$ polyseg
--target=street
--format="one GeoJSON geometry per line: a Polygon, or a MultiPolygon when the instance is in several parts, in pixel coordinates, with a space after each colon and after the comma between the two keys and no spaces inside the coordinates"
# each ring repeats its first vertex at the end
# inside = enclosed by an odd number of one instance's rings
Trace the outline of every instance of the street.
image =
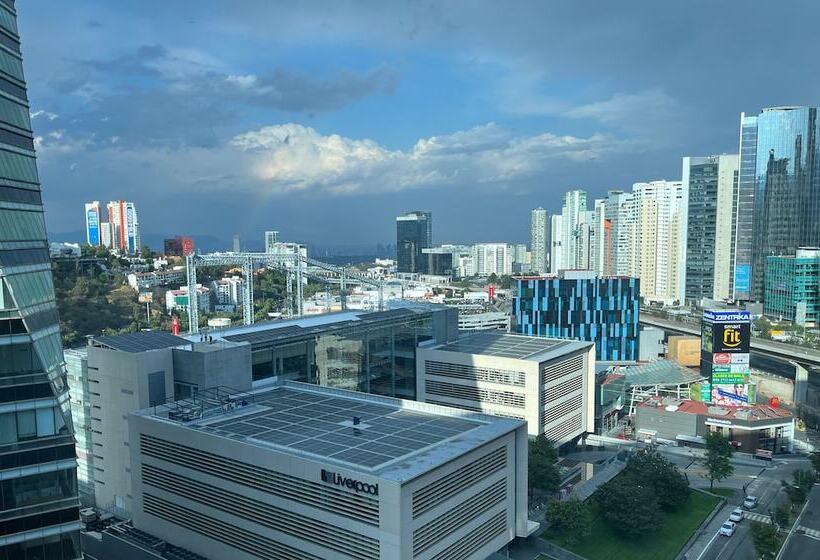
{"type": "Polygon", "coordinates": [[[787,538],[781,558],[785,560],[814,560],[820,557],[820,485],[815,485],[810,493],[807,503],[799,517],[794,532],[787,538]]]}

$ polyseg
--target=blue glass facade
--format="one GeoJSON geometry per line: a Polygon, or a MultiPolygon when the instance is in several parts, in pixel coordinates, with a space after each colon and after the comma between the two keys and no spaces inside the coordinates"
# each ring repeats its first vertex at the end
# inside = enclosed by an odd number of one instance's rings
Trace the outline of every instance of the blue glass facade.
{"type": "Polygon", "coordinates": [[[639,355],[639,324],[640,280],[636,278],[621,277],[605,278],[573,278],[522,278],[517,280],[517,296],[513,301],[513,312],[516,333],[538,336],[565,338],[595,342],[597,360],[637,360],[639,355]]]}
{"type": "Polygon", "coordinates": [[[735,270],[736,292],[743,292],[737,285],[745,273],[742,251],[744,236],[748,237],[751,225],[751,299],[762,301],[764,296],[766,257],[776,255],[794,255],[799,246],[820,246],[820,159],[818,151],[817,109],[807,107],[778,107],[764,110],[754,119],[743,117],[741,132],[741,172],[739,192],[738,218],[746,215],[741,204],[749,195],[753,186],[753,224],[738,224],[737,251],[735,270]],[[754,162],[754,176],[750,175],[752,158],[754,162]]]}

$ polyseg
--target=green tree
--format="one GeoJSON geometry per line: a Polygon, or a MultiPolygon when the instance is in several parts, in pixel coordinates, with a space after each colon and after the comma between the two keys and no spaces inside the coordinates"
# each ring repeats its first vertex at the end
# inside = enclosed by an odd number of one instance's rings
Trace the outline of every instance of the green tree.
{"type": "Polygon", "coordinates": [[[557,465],[558,455],[553,442],[542,434],[529,441],[528,452],[528,476],[530,497],[535,489],[545,493],[553,493],[558,491],[561,481],[560,471],[557,465]]]}
{"type": "Polygon", "coordinates": [[[550,529],[563,538],[564,542],[571,545],[588,536],[591,532],[592,520],[592,513],[588,504],[574,497],[564,501],[553,501],[549,505],[545,516],[550,525],[550,529]]]}
{"type": "Polygon", "coordinates": [[[809,457],[813,468],[815,471],[815,480],[820,479],[820,451],[814,451],[809,457]]]}
{"type": "Polygon", "coordinates": [[[659,520],[663,515],[653,486],[633,475],[621,473],[603,486],[595,493],[603,516],[613,529],[618,531],[631,538],[638,538],[650,532],[656,531],[661,524],[659,520]]]}
{"type": "Polygon", "coordinates": [[[798,506],[802,504],[806,501],[809,492],[816,479],[814,471],[808,470],[799,470],[793,472],[793,479],[792,484],[782,479],[781,483],[789,499],[793,504],[798,506]]]}
{"type": "Polygon", "coordinates": [[[771,524],[766,523],[752,522],[751,527],[752,538],[756,552],[761,560],[773,560],[776,556],[780,548],[781,543],[779,538],[777,529],[771,524]]]}
{"type": "Polygon", "coordinates": [[[689,502],[691,491],[687,481],[678,468],[659,453],[655,447],[649,447],[641,453],[631,456],[625,472],[652,486],[661,508],[666,511],[676,511],[689,502]]]}
{"type": "Polygon", "coordinates": [[[703,460],[703,464],[707,471],[706,477],[710,482],[710,490],[713,490],[714,482],[719,482],[733,475],[734,469],[730,461],[734,450],[727,438],[717,432],[712,432],[707,435],[706,442],[706,455],[703,460]]]}
{"type": "Polygon", "coordinates": [[[790,513],[789,509],[786,505],[782,505],[773,510],[773,523],[777,526],[778,530],[782,530],[784,528],[789,524],[790,520],[790,513]]]}

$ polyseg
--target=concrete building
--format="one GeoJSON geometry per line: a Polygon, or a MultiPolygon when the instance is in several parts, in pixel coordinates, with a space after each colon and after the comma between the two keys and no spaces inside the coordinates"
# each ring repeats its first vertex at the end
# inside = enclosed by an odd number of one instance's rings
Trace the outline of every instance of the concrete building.
{"type": "Polygon", "coordinates": [[[426,260],[426,264],[425,269],[429,275],[444,276],[452,276],[454,269],[454,253],[449,247],[433,247],[422,249],[423,256],[426,260]]]}
{"type": "Polygon", "coordinates": [[[597,359],[602,360],[637,360],[639,356],[639,315],[641,279],[620,277],[598,278],[593,271],[567,271],[560,272],[559,277],[529,277],[517,278],[517,296],[512,300],[513,331],[522,334],[544,337],[565,338],[595,342],[597,359]]]}
{"type": "Polygon", "coordinates": [[[177,269],[163,270],[147,272],[130,273],[127,277],[128,284],[137,291],[147,290],[157,286],[177,284],[183,283],[185,279],[185,270],[181,267],[177,269]]]}
{"type": "Polygon", "coordinates": [[[544,434],[560,446],[594,429],[595,352],[593,343],[532,337],[494,332],[483,332],[460,337],[458,341],[442,345],[425,345],[418,348],[417,371],[417,388],[418,400],[430,403],[463,408],[497,416],[517,418],[526,421],[530,436],[544,434]]]}
{"type": "Polygon", "coordinates": [[[458,327],[459,331],[492,330],[501,330],[505,332],[509,330],[510,317],[508,313],[490,311],[488,312],[474,313],[470,314],[464,313],[459,313],[458,318],[458,327]]]}
{"type": "Polygon", "coordinates": [[[732,257],[734,246],[732,234],[735,220],[735,200],[739,169],[739,156],[735,154],[704,157],[683,157],[682,184],[687,194],[687,207],[685,301],[701,305],[704,300],[730,300],[733,295],[733,272],[732,257]]]}
{"type": "MultiPolygon", "coordinates": [[[[177,289],[169,290],[165,293],[165,303],[166,309],[169,314],[178,309],[183,309],[187,314],[189,306],[189,301],[188,286],[181,286],[177,289]]],[[[203,312],[208,312],[212,309],[211,300],[211,293],[209,289],[198,284],[196,285],[196,294],[198,309],[203,312]]]]}
{"type": "Polygon", "coordinates": [[[550,232],[550,241],[551,239],[549,265],[551,274],[557,274],[560,269],[565,268],[563,265],[563,219],[562,215],[551,215],[550,232]]]}
{"type": "Polygon", "coordinates": [[[235,276],[227,277],[214,281],[212,285],[217,304],[221,306],[226,306],[234,309],[241,308],[244,300],[243,295],[243,291],[244,281],[242,277],[234,275],[235,276]]]}
{"type": "Polygon", "coordinates": [[[766,260],[764,311],[765,315],[776,320],[786,320],[804,326],[817,326],[820,313],[820,248],[799,248],[794,256],[768,256],[766,260]]]}
{"type": "Polygon", "coordinates": [[[176,237],[164,239],[164,255],[182,257],[195,253],[195,245],[193,239],[188,236],[174,236],[176,237]]]}
{"type": "Polygon", "coordinates": [[[266,231],[264,244],[265,248],[265,252],[269,253],[273,252],[275,245],[280,242],[280,238],[279,231],[266,231]]]}
{"type": "Polygon", "coordinates": [[[550,219],[546,209],[539,207],[531,211],[530,228],[530,247],[532,255],[530,271],[536,274],[545,274],[549,272],[550,238],[550,219]]]}
{"type": "Polygon", "coordinates": [[[141,241],[139,223],[135,203],[123,200],[111,201],[107,204],[108,222],[112,229],[113,234],[111,248],[117,250],[123,254],[135,254],[139,252],[141,248],[141,241]]]}
{"type": "Polygon", "coordinates": [[[492,274],[501,275],[511,275],[513,271],[513,256],[512,247],[505,243],[482,243],[473,246],[473,260],[475,268],[475,275],[482,276],[488,276],[492,274]]]}
{"type": "Polygon", "coordinates": [[[284,381],[270,388],[243,394],[214,393],[133,414],[130,419],[134,489],[134,527],[208,558],[250,560],[262,557],[308,560],[387,560],[447,558],[474,560],[485,559],[515,538],[531,535],[539,525],[527,519],[527,434],[524,422],[438,406],[284,381]]]}
{"type": "Polygon", "coordinates": [[[129,334],[91,338],[87,348],[70,352],[68,364],[71,385],[72,417],[86,431],[78,440],[78,472],[82,475],[83,504],[112,512],[126,519],[131,512],[131,470],[127,421],[128,413],[165,402],[175,396],[190,396],[207,387],[224,385],[244,390],[250,389],[250,345],[220,341],[212,344],[201,342],[194,343],[167,333],[146,331],[129,334]]]}
{"type": "Polygon", "coordinates": [[[641,329],[639,337],[639,361],[652,361],[665,356],[665,350],[663,342],[665,332],[660,329],[652,327],[645,327],[641,329]]]}
{"type": "Polygon", "coordinates": [[[558,269],[572,269],[577,268],[578,250],[577,240],[578,228],[583,220],[583,214],[587,209],[587,195],[585,191],[581,190],[574,190],[565,193],[562,209],[561,231],[562,239],[562,254],[558,269]]]}
{"type": "Polygon", "coordinates": [[[100,226],[102,222],[100,205],[99,201],[94,201],[89,203],[85,203],[86,240],[87,244],[95,247],[101,245],[100,226]]]}

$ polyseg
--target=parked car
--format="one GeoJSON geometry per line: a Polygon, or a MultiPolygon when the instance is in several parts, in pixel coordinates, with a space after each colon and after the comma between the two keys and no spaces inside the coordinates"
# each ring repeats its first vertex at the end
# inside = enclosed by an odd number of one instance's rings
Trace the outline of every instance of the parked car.
{"type": "Polygon", "coordinates": [[[722,525],[720,529],[719,534],[725,536],[730,537],[734,534],[736,523],[728,521],[722,525]]]}
{"type": "Polygon", "coordinates": [[[746,496],[743,503],[743,507],[747,509],[752,509],[756,507],[758,503],[758,498],[754,496],[746,496]]]}
{"type": "Polygon", "coordinates": [[[730,515],[729,518],[730,521],[735,523],[740,522],[743,518],[743,512],[742,508],[738,507],[733,510],[730,515]]]}

